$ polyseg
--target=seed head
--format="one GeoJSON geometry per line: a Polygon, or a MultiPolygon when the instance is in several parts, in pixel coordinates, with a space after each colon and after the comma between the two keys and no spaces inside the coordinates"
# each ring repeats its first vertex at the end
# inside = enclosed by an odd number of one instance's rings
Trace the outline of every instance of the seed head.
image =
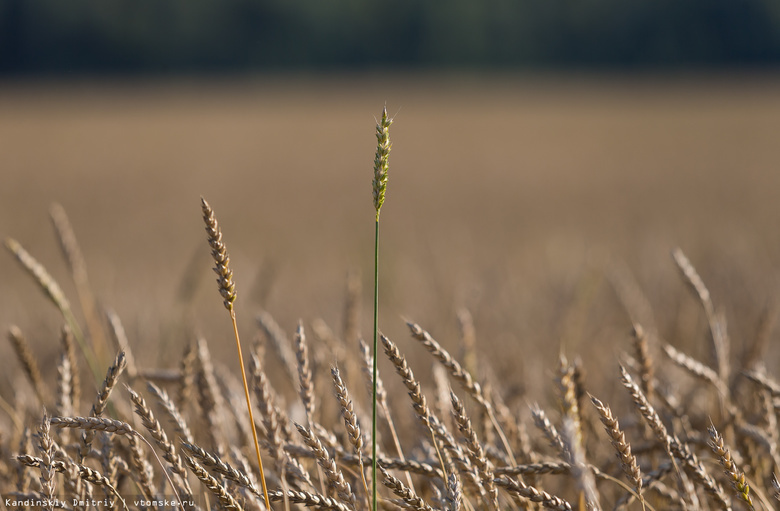
{"type": "Polygon", "coordinates": [[[203,218],[206,225],[206,231],[208,235],[208,242],[212,249],[212,256],[215,261],[216,265],[213,269],[218,276],[217,281],[220,293],[224,300],[224,304],[229,312],[233,313],[233,303],[236,298],[235,284],[233,280],[233,273],[229,266],[229,257],[222,239],[221,231],[212,209],[205,198],[201,197],[202,204],[203,218]]]}
{"type": "Polygon", "coordinates": [[[377,146],[374,163],[374,177],[372,182],[373,192],[373,200],[376,211],[376,219],[378,221],[381,208],[384,202],[387,183],[389,163],[389,155],[392,145],[389,138],[389,128],[394,120],[388,118],[386,106],[383,111],[381,120],[377,124],[376,128],[377,146]]]}

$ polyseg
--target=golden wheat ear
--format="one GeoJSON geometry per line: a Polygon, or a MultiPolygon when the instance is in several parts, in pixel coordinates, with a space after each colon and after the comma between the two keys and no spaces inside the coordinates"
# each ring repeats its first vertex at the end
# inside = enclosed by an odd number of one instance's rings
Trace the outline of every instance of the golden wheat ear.
{"type": "MultiPolygon", "coordinates": [[[[218,275],[217,281],[220,294],[223,299],[223,303],[230,315],[238,353],[239,363],[245,395],[250,424],[259,468],[266,509],[271,510],[266,481],[260,451],[244,364],[241,345],[238,330],[234,305],[237,295],[233,278],[233,273],[229,265],[230,259],[225,245],[222,241],[222,233],[213,210],[205,198],[201,197],[201,206],[212,257],[215,262],[214,272],[218,275]]],[[[193,468],[192,463],[189,468],[193,468]]]]}

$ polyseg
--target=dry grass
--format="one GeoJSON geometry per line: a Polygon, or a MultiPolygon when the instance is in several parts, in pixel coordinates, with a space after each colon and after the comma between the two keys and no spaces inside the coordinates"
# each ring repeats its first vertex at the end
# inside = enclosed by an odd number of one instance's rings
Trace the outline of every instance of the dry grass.
{"type": "MultiPolygon", "coordinates": [[[[777,423],[780,389],[774,328],[775,264],[780,258],[780,243],[770,236],[762,200],[777,178],[762,172],[766,152],[760,134],[732,150],[752,178],[734,180],[712,156],[696,163],[714,173],[676,179],[657,161],[659,183],[697,192],[684,209],[676,191],[665,195],[669,209],[647,201],[636,191],[654,179],[607,169],[603,175],[563,179],[549,210],[565,226],[558,230],[535,210],[547,212],[524,186],[543,188],[545,177],[509,177],[493,168],[499,147],[486,138],[463,144],[460,159],[472,149],[488,167],[467,197],[452,157],[460,136],[451,113],[448,146],[439,156],[454,172],[412,180],[404,169],[428,164],[404,127],[421,119],[414,98],[395,119],[393,193],[383,209],[383,258],[387,262],[380,371],[378,454],[382,480],[379,508],[424,510],[567,509],[773,509],[778,507],[773,482],[779,456],[777,423]],[[715,181],[750,195],[736,208],[721,196],[719,206],[733,212],[730,222],[704,197],[715,181]],[[611,254],[576,252],[579,221],[587,222],[595,245],[611,254]],[[614,220],[612,239],[598,226],[617,210],[653,234],[626,233],[630,222],[614,220]],[[619,180],[630,180],[612,210],[596,197],[620,195],[619,180]],[[443,232],[424,238],[425,222],[437,222],[443,232]],[[450,402],[434,398],[447,390],[447,377],[453,388],[450,402]],[[445,369],[434,383],[430,368],[436,364],[445,369]],[[402,321],[396,311],[412,315],[420,324],[402,321]],[[682,239],[688,255],[671,248],[682,239]],[[593,203],[579,196],[597,189],[593,203]],[[404,223],[419,232],[405,236],[404,223]],[[568,217],[593,215],[588,221],[568,217]]],[[[134,509],[137,499],[173,498],[173,489],[198,508],[262,509],[264,503],[238,371],[231,369],[224,320],[191,284],[207,272],[208,260],[189,253],[202,244],[193,207],[185,214],[138,211],[139,222],[151,214],[143,259],[132,245],[117,265],[136,272],[142,258],[151,268],[122,297],[101,285],[113,244],[102,252],[82,209],[70,216],[78,233],[90,240],[79,247],[62,208],[53,209],[64,260],[51,257],[29,219],[2,227],[22,241],[6,245],[35,281],[9,277],[9,293],[19,286],[18,298],[0,314],[16,314],[0,386],[0,490],[5,498],[40,500],[44,508],[54,498],[113,499],[134,509]],[[182,229],[173,245],[149,230],[170,230],[181,220],[182,229]],[[190,290],[166,305],[160,288],[190,290]],[[160,277],[158,267],[180,263],[177,274],[160,277]],[[102,385],[88,363],[98,363],[102,385]]],[[[345,242],[354,225],[350,215],[341,232],[307,236],[306,249],[322,255],[317,271],[310,271],[292,235],[274,237],[262,211],[284,211],[290,230],[302,225],[273,192],[284,193],[283,178],[274,176],[252,191],[214,197],[228,212],[220,219],[230,230],[240,301],[216,227],[211,234],[225,306],[257,313],[259,326],[239,325],[253,345],[248,384],[259,412],[256,422],[273,508],[367,509],[370,392],[371,354],[357,342],[367,329],[365,286],[355,275],[366,275],[367,231],[345,242]],[[262,219],[257,234],[245,225],[249,217],[262,219]],[[293,279],[285,266],[299,263],[304,270],[293,279]],[[253,270],[250,261],[258,254],[264,258],[253,270]],[[251,211],[237,213],[243,200],[251,211]]],[[[741,95],[716,108],[708,97],[678,107],[689,110],[691,124],[678,139],[695,146],[689,128],[714,136],[711,125],[774,128],[776,120],[741,95]],[[710,117],[699,125],[698,107],[710,117]]],[[[619,128],[651,129],[664,114],[636,107],[650,118],[636,125],[618,113],[630,101],[591,93],[618,153],[636,151],[643,145],[620,146],[619,128]]],[[[349,204],[354,184],[338,176],[319,180],[307,173],[318,193],[349,204]]],[[[501,130],[489,131],[499,142],[507,134],[497,104],[481,100],[489,115],[468,104],[458,114],[499,123],[501,130]]],[[[550,105],[528,111],[541,133],[555,125],[550,105]]],[[[521,121],[512,134],[513,144],[525,136],[534,155],[534,131],[521,121]]],[[[586,105],[570,99],[567,106],[575,122],[588,117],[586,105]]],[[[222,122],[238,115],[226,100],[211,113],[222,122]]],[[[569,164],[546,145],[553,175],[569,164]]],[[[672,152],[682,150],[658,127],[656,143],[672,152]]],[[[774,93],[764,91],[762,106],[771,113],[780,103],[774,93]]],[[[582,155],[591,138],[572,138],[569,149],[582,155]]],[[[10,256],[2,276],[24,273],[10,256]]],[[[432,128],[420,145],[444,143],[432,128]]],[[[296,177],[297,190],[311,201],[305,178],[296,177]]],[[[359,179],[368,210],[366,170],[359,179]]],[[[367,155],[372,140],[358,136],[367,155]]],[[[324,208],[323,227],[336,210],[324,208]]],[[[290,126],[303,118],[293,107],[290,126]]],[[[323,153],[314,136],[310,151],[323,153]]],[[[125,277],[117,273],[115,286],[124,287],[125,277]]],[[[513,95],[510,110],[524,101],[513,95]]]]}

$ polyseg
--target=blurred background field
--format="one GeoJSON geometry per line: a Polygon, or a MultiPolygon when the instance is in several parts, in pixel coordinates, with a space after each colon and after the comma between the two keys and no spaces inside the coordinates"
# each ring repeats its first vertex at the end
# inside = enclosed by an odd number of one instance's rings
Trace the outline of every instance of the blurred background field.
{"type": "MultiPolygon", "coordinates": [[[[203,194],[216,210],[237,275],[239,320],[247,338],[255,334],[254,313],[263,307],[290,333],[297,319],[323,319],[337,332],[341,331],[346,275],[352,271],[363,275],[364,332],[370,332],[370,284],[373,217],[370,192],[374,121],[385,101],[395,117],[388,198],[382,216],[382,330],[412,351],[401,316],[415,319],[453,350],[458,337],[457,310],[466,306],[474,316],[481,351],[500,373],[516,373],[516,383],[546,385],[545,368],[554,364],[559,348],[610,368],[628,339],[631,322],[614,290],[633,280],[647,299],[654,315],[634,318],[655,322],[661,335],[707,361],[709,351],[704,317],[679,276],[669,252],[678,245],[688,254],[728,317],[735,355],[756,336],[760,314],[775,305],[780,245],[776,231],[778,214],[777,134],[780,130],[780,90],[775,76],[698,75],[694,77],[482,74],[292,75],[244,79],[71,81],[50,83],[10,81],[0,86],[0,165],[3,177],[0,234],[18,239],[60,281],[74,304],[78,302],[47,215],[52,201],[64,205],[83,248],[95,294],[122,317],[141,364],[175,367],[185,342],[200,333],[215,344],[230,343],[229,326],[215,287],[198,202],[203,194]]],[[[7,252],[0,268],[0,324],[19,324],[42,356],[57,345],[60,316],[7,252]]],[[[13,363],[9,346],[1,346],[7,363],[13,363]]]]}
{"type": "MultiPolygon", "coordinates": [[[[775,0],[657,0],[392,2],[239,0],[0,1],[0,237],[17,239],[60,282],[83,327],[87,322],[48,215],[53,204],[63,205],[79,241],[98,306],[115,311],[125,328],[136,367],[172,369],[165,385],[208,446],[250,444],[207,420],[222,413],[206,397],[230,399],[227,421],[242,422],[233,387],[236,364],[231,327],[216,288],[199,202],[202,195],[213,205],[236,274],[238,324],[247,357],[265,340],[254,316],[265,310],[291,338],[299,318],[307,329],[314,370],[317,418],[329,432],[341,428],[327,367],[338,359],[361,419],[368,408],[354,337],[345,346],[328,337],[346,337],[345,303],[352,298],[362,310],[359,329],[370,340],[374,211],[371,198],[376,120],[385,105],[393,118],[388,190],[381,223],[380,329],[398,344],[441,417],[449,416],[445,378],[433,383],[434,360],[409,335],[404,319],[416,321],[491,388],[509,407],[503,418],[528,462],[549,456],[549,441],[531,426],[528,403],[538,402],[561,427],[575,415],[570,396],[580,399],[588,460],[614,476],[618,468],[585,397],[585,389],[612,404],[634,442],[648,432],[628,411],[630,399],[618,382],[618,362],[630,363],[632,322],[643,324],[656,370],[655,399],[666,421],[717,473],[703,433],[711,422],[726,433],[757,497],[771,496],[771,474],[779,467],[776,389],[757,387],[744,376],[743,368],[778,376],[780,162],[780,5],[775,0]],[[728,356],[716,362],[707,316],[671,257],[679,246],[711,291],[714,324],[723,315],[731,343],[720,343],[728,356]],[[664,342],[719,371],[716,375],[682,357],[687,372],[674,365],[664,342]],[[569,386],[553,384],[561,352],[574,362],[569,386]],[[204,349],[195,359],[181,355],[203,337],[215,359],[219,390],[204,349]],[[476,362],[459,324],[469,310],[476,333],[476,362]],[[199,400],[191,394],[192,370],[198,371],[199,400]],[[521,440],[519,424],[529,425],[530,445],[521,440]]],[[[62,317],[7,250],[0,251],[0,328],[21,327],[53,395],[35,394],[11,343],[0,341],[0,490],[23,489],[29,476],[11,457],[24,450],[25,427],[40,424],[42,402],[55,413],[84,415],[116,346],[111,346],[91,378],[80,358],[82,405],[68,410],[66,365],[58,363],[62,317]]],[[[417,460],[429,458],[402,386],[381,354],[380,365],[402,441],[417,460]]],[[[269,348],[261,360],[292,418],[302,420],[294,369],[269,348]]],[[[126,389],[116,388],[107,414],[131,421],[126,389]]],[[[570,476],[543,487],[575,499],[570,476]]],[[[654,468],[658,459],[652,445],[640,458],[643,472],[654,468]]],[[[622,489],[600,484],[605,506],[617,500],[622,489]]],[[[481,416],[479,438],[496,448],[481,416]]],[[[120,382],[143,387],[130,368],[120,382]]],[[[123,476],[116,482],[125,494],[136,490],[123,476]]],[[[645,385],[653,379],[645,366],[639,371],[645,385]]]]}
{"type": "MultiPolygon", "coordinates": [[[[465,307],[473,313],[481,351],[500,374],[513,373],[515,385],[544,385],[544,371],[562,348],[600,367],[625,346],[632,321],[622,302],[631,294],[634,319],[649,323],[666,339],[707,362],[705,317],[683,284],[669,254],[678,245],[688,254],[728,317],[735,355],[757,336],[759,318],[774,310],[780,246],[776,232],[780,175],[777,170],[780,123],[780,10],[769,0],[667,2],[602,0],[581,5],[566,1],[381,3],[244,1],[36,2],[1,0],[0,17],[0,235],[16,237],[59,280],[74,303],[78,302],[47,216],[53,201],[67,210],[87,260],[91,283],[101,303],[116,309],[143,364],[175,366],[185,342],[200,334],[217,344],[231,340],[214,284],[200,215],[199,196],[206,196],[217,212],[236,271],[241,328],[248,337],[255,334],[254,312],[267,309],[289,333],[299,317],[308,324],[319,317],[340,333],[348,273],[362,275],[364,310],[369,307],[372,240],[371,170],[374,148],[374,120],[385,103],[395,118],[388,199],[382,216],[382,329],[415,354],[400,317],[415,319],[451,348],[458,338],[457,311],[465,307]]],[[[0,326],[20,325],[41,357],[51,357],[61,319],[7,252],[0,267],[0,326]]],[[[11,388],[15,370],[0,378],[0,387],[11,388]]],[[[5,365],[13,364],[9,346],[1,344],[5,365]]]]}

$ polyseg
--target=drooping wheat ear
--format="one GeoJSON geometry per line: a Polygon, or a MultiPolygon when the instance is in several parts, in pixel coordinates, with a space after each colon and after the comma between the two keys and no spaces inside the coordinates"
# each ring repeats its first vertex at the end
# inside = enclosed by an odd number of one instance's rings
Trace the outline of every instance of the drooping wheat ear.
{"type": "Polygon", "coordinates": [[[8,338],[27,377],[32,385],[41,405],[45,405],[47,401],[46,390],[37,361],[31,350],[28,342],[22,332],[16,325],[12,325],[8,331],[8,338]]]}
{"type": "MultiPolygon", "coordinates": [[[[107,371],[106,376],[94,402],[90,413],[91,417],[97,418],[101,417],[108,403],[108,400],[119,378],[126,366],[125,353],[120,351],[117,355],[113,363],[107,371]]],[[[95,433],[94,429],[86,429],[82,434],[82,440],[80,449],[78,462],[83,463],[89,452],[95,433]]]]}
{"type": "Polygon", "coordinates": [[[500,487],[505,488],[508,492],[517,494],[533,502],[542,504],[545,508],[560,511],[572,511],[572,506],[566,501],[558,497],[551,495],[548,493],[527,485],[520,481],[504,477],[495,479],[495,484],[500,487]]]}
{"type": "Polygon", "coordinates": [[[498,504],[498,491],[493,482],[494,477],[492,464],[487,458],[468,417],[464,405],[452,390],[450,396],[454,418],[458,428],[466,441],[466,445],[468,449],[468,454],[473,464],[477,467],[482,484],[489,497],[489,504],[494,509],[499,509],[498,504]]]}
{"type": "Polygon", "coordinates": [[[131,399],[135,406],[135,413],[141,418],[143,426],[147,429],[157,444],[163,452],[163,458],[171,465],[173,472],[181,477],[182,488],[189,494],[193,493],[187,482],[187,475],[179,455],[160,424],[147,404],[144,398],[128,386],[127,389],[130,393],[131,399]]]}
{"type": "Polygon", "coordinates": [[[639,365],[641,388],[648,400],[652,400],[654,391],[654,372],[653,361],[649,353],[647,336],[642,326],[636,323],[632,328],[632,333],[635,355],[639,365]]]}
{"type": "Polygon", "coordinates": [[[542,408],[536,403],[532,403],[530,407],[531,414],[535,424],[539,430],[543,433],[548,440],[551,446],[555,448],[559,453],[564,461],[571,464],[572,458],[571,453],[562,438],[556,427],[551,422],[542,408]]]}
{"type": "MultiPolygon", "coordinates": [[[[249,478],[248,475],[241,472],[233,467],[228,463],[219,458],[218,456],[205,450],[198,446],[187,442],[182,442],[182,447],[188,452],[191,457],[196,459],[204,466],[247,489],[258,497],[264,496],[261,492],[249,478]]],[[[185,454],[185,457],[189,455],[185,454]]]]}
{"type": "Polygon", "coordinates": [[[747,504],[752,509],[754,509],[750,493],[750,488],[746,481],[745,474],[736,465],[733,460],[729,449],[725,444],[724,440],[712,423],[708,428],[710,439],[709,445],[717,456],[739,498],[747,504]]]}
{"type": "Polygon", "coordinates": [[[43,292],[58,309],[75,336],[84,354],[96,381],[99,381],[101,372],[92,350],[86,343],[71,308],[70,304],[58,283],[40,263],[22,247],[19,242],[11,238],[6,238],[5,243],[6,248],[10,251],[23,267],[34,279],[43,292]]]}
{"type": "MultiPolygon", "coordinates": [[[[108,478],[104,476],[97,471],[83,465],[76,464],[70,461],[63,461],[55,460],[50,463],[52,471],[69,474],[69,465],[75,468],[79,478],[92,484],[104,487],[121,502],[124,509],[128,510],[125,500],[119,493],[108,478]]],[[[23,465],[35,468],[42,468],[45,463],[43,459],[27,455],[20,455],[15,458],[23,465]]],[[[53,496],[48,502],[53,503],[53,496]]]]}
{"type": "Polygon", "coordinates": [[[68,263],[85,319],[92,344],[95,348],[98,360],[105,360],[107,346],[102,322],[99,315],[96,301],[89,282],[86,263],[74,232],[64,208],[59,203],[53,203],[50,208],[50,215],[60,247],[64,257],[68,263]]]}
{"type": "Polygon", "coordinates": [[[694,266],[680,248],[674,248],[672,255],[686,282],[698,297],[705,312],[713,342],[715,360],[718,368],[718,374],[723,381],[728,381],[729,375],[729,355],[730,347],[724,318],[716,312],[710,293],[694,266]]]}
{"type": "MultiPolygon", "coordinates": [[[[176,497],[180,510],[185,511],[181,499],[175,486],[163,464],[153,447],[142,435],[133,429],[131,425],[125,422],[117,420],[98,417],[77,417],[53,417],[50,421],[51,424],[61,428],[75,428],[84,430],[86,432],[90,431],[94,432],[98,431],[117,434],[126,436],[130,443],[134,458],[140,453],[140,449],[138,445],[138,441],[144,442],[154,456],[157,462],[162,469],[166,479],[176,497]]],[[[150,470],[138,464],[137,469],[147,481],[149,487],[146,492],[150,498],[154,494],[151,490],[151,478],[149,474],[145,474],[150,470]]]]}
{"type": "Polygon", "coordinates": [[[205,487],[215,495],[223,507],[227,509],[233,509],[237,511],[242,511],[242,507],[217,480],[212,476],[199,464],[191,457],[185,454],[184,461],[196,477],[202,482],[205,487]]]}
{"type": "Polygon", "coordinates": [[[87,431],[100,431],[131,436],[136,434],[133,428],[128,423],[117,420],[98,417],[85,417],[76,416],[72,417],[53,417],[49,420],[51,424],[61,428],[72,428],[81,429],[87,431]]]}
{"type": "Polygon", "coordinates": [[[175,432],[185,441],[192,443],[194,438],[185,420],[181,414],[178,408],[165,390],[161,389],[152,382],[147,382],[147,389],[154,394],[159,404],[163,406],[171,420],[175,423],[175,432]]]}
{"type": "Polygon", "coordinates": [[[641,500],[643,485],[641,472],[635,456],[632,454],[630,445],[626,440],[624,432],[620,428],[619,423],[612,413],[610,407],[593,396],[589,396],[593,405],[599,413],[600,419],[603,424],[612,444],[616,451],[623,470],[628,480],[633,484],[641,500]]]}
{"type": "Polygon", "coordinates": [[[346,386],[342,379],[339,370],[335,367],[331,367],[332,376],[336,390],[336,396],[341,408],[344,421],[350,441],[358,458],[358,466],[366,497],[368,500],[370,495],[367,484],[363,462],[363,440],[359,424],[354,409],[353,404],[346,386]]]}
{"type": "Polygon", "coordinates": [[[667,356],[676,364],[689,372],[696,377],[712,385],[718,391],[720,395],[725,397],[728,393],[728,389],[725,382],[721,380],[717,372],[699,361],[688,355],[679,351],[669,344],[664,344],[662,347],[667,356]]]}
{"type": "Polygon", "coordinates": [[[47,499],[47,504],[44,509],[52,511],[55,491],[54,470],[52,465],[54,453],[53,441],[50,435],[50,420],[44,408],[44,413],[42,421],[38,429],[38,449],[41,461],[40,468],[41,477],[39,479],[42,491],[47,499]]]}
{"type": "Polygon", "coordinates": [[[305,443],[313,452],[318,463],[324,471],[329,483],[335,490],[340,500],[349,506],[352,510],[356,510],[356,498],[349,483],[345,479],[343,474],[315,434],[308,428],[296,423],[296,427],[303,438],[305,443]]]}
{"type": "Polygon", "coordinates": [[[433,511],[433,508],[428,504],[411,489],[398,479],[394,477],[385,469],[380,467],[380,470],[383,477],[382,483],[394,493],[402,499],[408,509],[415,511],[433,511]]]}
{"type": "Polygon", "coordinates": [[[314,422],[315,400],[312,378],[312,373],[309,361],[309,354],[303,325],[301,320],[299,320],[294,337],[298,372],[300,386],[299,392],[304,408],[308,422],[310,423],[314,422]]]}
{"type": "Polygon", "coordinates": [[[335,499],[320,494],[304,491],[288,489],[286,493],[280,490],[273,490],[269,492],[270,499],[274,502],[282,501],[286,498],[293,503],[302,504],[307,507],[320,508],[318,509],[337,511],[347,511],[351,509],[335,499]]]}
{"type": "MultiPolygon", "coordinates": [[[[376,377],[376,388],[377,404],[381,408],[389,429],[397,455],[401,460],[405,461],[405,457],[387,401],[387,394],[381,377],[377,372],[376,377]]],[[[374,358],[371,353],[369,346],[360,338],[359,344],[364,364],[363,367],[367,380],[369,393],[372,393],[374,385],[373,362],[374,358]]],[[[410,474],[407,471],[406,475],[407,485],[414,491],[413,481],[410,474]]]]}
{"type": "Polygon", "coordinates": [[[755,370],[750,370],[742,372],[742,374],[749,379],[770,392],[773,398],[780,398],[780,384],[764,372],[755,370]]]}
{"type": "Polygon", "coordinates": [[[481,385],[475,381],[469,372],[464,369],[459,362],[452,357],[430,334],[415,323],[407,321],[407,325],[413,338],[419,341],[431,354],[438,361],[449,371],[451,376],[460,384],[465,391],[485,409],[493,426],[498,434],[512,464],[516,464],[510,445],[495,416],[492,405],[486,396],[481,385]]]}
{"type": "Polygon", "coordinates": [[[730,509],[730,505],[721,486],[706,471],[702,463],[685,442],[681,441],[677,436],[669,433],[654,408],[649,403],[639,387],[633,380],[623,366],[621,366],[621,379],[623,384],[629,391],[636,407],[664,447],[673,462],[675,456],[683,461],[685,467],[693,477],[713,498],[722,510],[730,509]]]}

